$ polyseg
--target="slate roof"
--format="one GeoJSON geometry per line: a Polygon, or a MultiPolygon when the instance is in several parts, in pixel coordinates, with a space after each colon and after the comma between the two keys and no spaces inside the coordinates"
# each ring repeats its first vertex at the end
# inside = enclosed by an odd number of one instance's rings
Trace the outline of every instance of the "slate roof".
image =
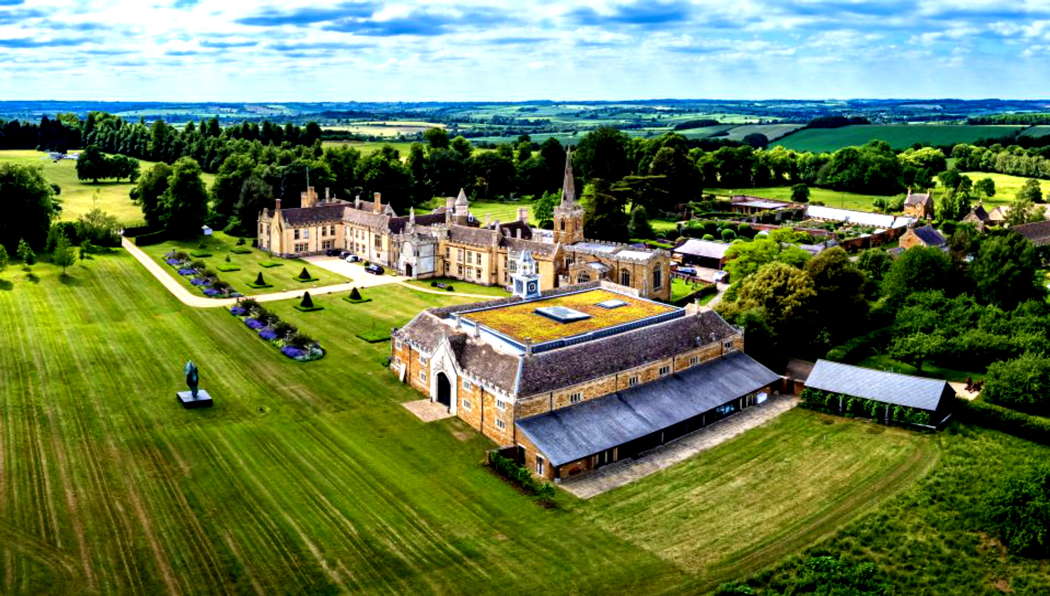
{"type": "Polygon", "coordinates": [[[930,225],[926,225],[918,228],[913,228],[913,233],[926,245],[930,247],[936,247],[945,245],[947,241],[946,238],[930,225]]]}
{"type": "Polygon", "coordinates": [[[968,220],[972,220],[976,219],[977,221],[984,222],[988,221],[989,217],[989,213],[984,209],[983,205],[979,204],[971,210],[971,211],[964,219],[964,221],[968,220]]]}
{"type": "Polygon", "coordinates": [[[673,252],[686,255],[707,258],[712,258],[721,260],[725,255],[729,248],[730,244],[698,239],[690,239],[685,242],[673,250],[673,252]]]}
{"type": "Polygon", "coordinates": [[[1012,226],[1010,229],[1018,233],[1030,241],[1037,246],[1044,246],[1050,244],[1050,221],[1042,221],[1012,226]]]}
{"type": "MultiPolygon", "coordinates": [[[[500,233],[505,237],[518,237],[519,230],[521,239],[532,240],[532,230],[528,223],[519,220],[499,224],[500,233]]],[[[490,227],[495,227],[495,223],[492,223],[490,227]]]]}
{"type": "MultiPolygon", "coordinates": [[[[445,223],[445,219],[444,210],[443,212],[418,215],[415,216],[415,225],[418,227],[427,227],[432,225],[445,223]]],[[[391,217],[388,222],[388,227],[391,233],[397,234],[403,232],[409,220],[409,216],[391,217]]]]}
{"type": "Polygon", "coordinates": [[[905,201],[905,205],[918,205],[927,203],[930,199],[930,193],[917,193],[913,194],[909,192],[905,201]]]}
{"type": "Polygon", "coordinates": [[[495,230],[459,225],[451,225],[449,228],[449,241],[453,242],[478,246],[488,246],[493,244],[494,240],[498,240],[498,234],[495,230]]]}
{"type": "Polygon", "coordinates": [[[387,229],[389,225],[390,216],[382,214],[376,214],[366,211],[355,209],[347,209],[345,215],[345,220],[349,223],[361,225],[375,229],[387,229]]]}
{"type": "Polygon", "coordinates": [[[704,413],[735,399],[753,392],[779,380],[779,376],[745,354],[738,352],[731,355],[631,389],[544,414],[517,421],[517,426],[556,467],[645,436],[704,413]]]}
{"type": "MultiPolygon", "coordinates": [[[[352,204],[354,209],[372,213],[375,207],[375,202],[371,201],[359,200],[352,204]]],[[[381,214],[391,216],[396,216],[396,213],[389,204],[383,204],[381,214]]]]}
{"type": "Polygon", "coordinates": [[[816,362],[806,382],[806,387],[869,399],[885,403],[911,407],[935,412],[940,407],[942,398],[946,394],[955,395],[945,381],[882,371],[844,364],[821,359],[816,362]]]}
{"type": "Polygon", "coordinates": [[[527,396],[559,389],[670,357],[688,350],[736,335],[739,332],[714,311],[708,310],[694,315],[689,315],[603,338],[525,356],[518,385],[517,395],[527,396]]]}
{"type": "Polygon", "coordinates": [[[287,224],[291,226],[302,226],[334,221],[342,221],[346,208],[346,204],[336,204],[332,205],[325,205],[306,208],[281,209],[282,217],[287,224]]]}
{"type": "Polygon", "coordinates": [[[506,237],[502,239],[502,244],[508,248],[515,251],[529,250],[535,256],[541,255],[549,257],[556,253],[558,244],[529,240],[506,237]]]}

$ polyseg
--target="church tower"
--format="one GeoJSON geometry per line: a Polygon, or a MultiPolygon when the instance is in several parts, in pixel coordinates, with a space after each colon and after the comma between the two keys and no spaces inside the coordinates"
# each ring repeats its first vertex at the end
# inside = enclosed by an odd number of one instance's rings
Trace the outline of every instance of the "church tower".
{"type": "Polygon", "coordinates": [[[571,244],[582,241],[584,237],[584,212],[582,207],[576,200],[575,183],[573,174],[571,148],[566,151],[566,161],[563,185],[560,204],[554,210],[554,242],[564,244],[571,244]]]}
{"type": "Polygon", "coordinates": [[[513,289],[513,295],[525,299],[540,298],[540,278],[537,265],[530,251],[524,250],[521,254],[516,267],[516,272],[512,275],[513,289]]]}

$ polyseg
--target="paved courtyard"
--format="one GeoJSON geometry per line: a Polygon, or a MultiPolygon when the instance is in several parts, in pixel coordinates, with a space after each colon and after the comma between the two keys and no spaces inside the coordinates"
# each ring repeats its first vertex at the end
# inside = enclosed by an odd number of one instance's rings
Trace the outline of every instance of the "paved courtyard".
{"type": "Polygon", "coordinates": [[[391,274],[392,270],[387,267],[385,275],[374,275],[366,272],[362,264],[358,263],[349,263],[336,257],[320,256],[308,256],[303,258],[312,264],[347,278],[350,283],[358,287],[370,287],[402,281],[406,278],[391,274]]]}
{"type": "Polygon", "coordinates": [[[452,417],[452,415],[447,407],[437,402],[425,399],[401,403],[403,406],[425,423],[452,417]]]}
{"type": "Polygon", "coordinates": [[[563,480],[559,486],[580,498],[587,499],[642,478],[685,460],[769,421],[799,404],[799,398],[792,396],[773,396],[764,404],[750,408],[653,450],[638,458],[625,460],[601,468],[596,471],[579,477],[563,480]]]}

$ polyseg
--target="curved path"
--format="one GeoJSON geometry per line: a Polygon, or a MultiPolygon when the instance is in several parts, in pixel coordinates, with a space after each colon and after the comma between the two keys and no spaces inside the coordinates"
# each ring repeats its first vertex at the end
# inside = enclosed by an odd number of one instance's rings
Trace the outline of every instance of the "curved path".
{"type": "MultiPolygon", "coordinates": [[[[197,308],[230,307],[238,300],[234,298],[210,298],[193,293],[176,279],[163,267],[138,247],[128,237],[121,237],[122,246],[133,256],[166,288],[183,304],[197,308]]],[[[392,277],[388,283],[394,283],[419,292],[451,296],[487,299],[495,299],[495,296],[454,292],[441,291],[418,287],[392,277]]],[[[245,296],[263,302],[295,299],[300,298],[304,290],[285,291],[245,296]]],[[[361,284],[348,283],[308,288],[312,296],[343,292],[348,292],[361,284]]]]}

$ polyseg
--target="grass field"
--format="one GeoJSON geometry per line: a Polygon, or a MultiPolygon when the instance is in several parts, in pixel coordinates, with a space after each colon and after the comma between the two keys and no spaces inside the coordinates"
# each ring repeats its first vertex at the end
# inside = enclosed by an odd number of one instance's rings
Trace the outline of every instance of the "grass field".
{"type": "MultiPolygon", "coordinates": [[[[97,184],[83,183],[76,178],[75,160],[62,160],[57,163],[47,157],[47,153],[28,150],[0,150],[0,163],[9,162],[41,166],[45,177],[48,181],[59,185],[62,190],[59,198],[62,204],[62,212],[60,218],[64,220],[73,220],[97,207],[114,216],[125,226],[136,226],[145,224],[141,209],[130,200],[129,192],[133,185],[127,182],[102,181],[97,184]]],[[[204,173],[202,177],[209,189],[214,179],[214,175],[204,173]]],[[[140,161],[140,170],[144,171],[152,167],[156,162],[140,161]]]]}
{"type": "MultiPolygon", "coordinates": [[[[532,217],[532,203],[528,201],[516,201],[510,202],[477,200],[470,202],[470,212],[484,224],[487,218],[505,223],[518,220],[518,209],[522,207],[529,209],[530,224],[536,225],[536,221],[532,217]]],[[[434,208],[444,205],[444,199],[438,198],[429,202],[430,208],[417,209],[417,213],[428,213],[434,208]]]]}
{"type": "MultiPolygon", "coordinates": [[[[820,201],[830,207],[867,211],[873,211],[872,202],[875,196],[811,187],[810,192],[810,201],[820,201]]],[[[705,189],[703,192],[722,196],[747,195],[776,200],[791,201],[791,186],[779,186],[777,187],[726,189],[705,189]]]]}
{"type": "MultiPolygon", "coordinates": [[[[996,189],[995,196],[983,200],[984,204],[993,206],[1010,203],[1015,200],[1017,193],[1029,178],[1004,174],[974,171],[962,173],[969,177],[975,182],[984,178],[990,178],[994,181],[996,189]]],[[[1044,202],[1050,197],[1050,181],[1038,179],[1044,196],[1044,202]]]]}
{"type": "Polygon", "coordinates": [[[1025,130],[1022,134],[1022,136],[1026,136],[1039,137],[1050,135],[1050,125],[1035,125],[1025,130]]]}
{"type": "Polygon", "coordinates": [[[782,137],[803,127],[803,124],[753,124],[734,127],[729,130],[729,134],[725,138],[736,141],[742,141],[745,136],[754,133],[764,134],[769,141],[774,141],[782,137]]]}
{"type": "MultiPolygon", "coordinates": [[[[223,280],[230,284],[236,290],[248,295],[311,288],[348,282],[346,278],[298,259],[285,259],[273,257],[257,249],[251,249],[250,238],[243,247],[251,250],[251,254],[234,254],[229,251],[236,247],[236,239],[216,231],[211,238],[206,241],[205,248],[213,256],[204,258],[190,257],[194,260],[201,260],[223,280]],[[272,288],[252,289],[247,284],[255,281],[261,271],[265,280],[272,288]],[[304,266],[316,281],[300,282],[295,279],[304,266]],[[240,271],[220,272],[218,267],[227,265],[239,267],[240,271]],[[282,263],[279,267],[263,268],[260,263],[271,261],[282,263]],[[226,255],[230,255],[230,264],[225,261],[226,255]]],[[[143,251],[158,261],[166,271],[196,293],[200,290],[189,283],[189,277],[180,275],[164,262],[163,256],[174,249],[188,253],[199,250],[197,241],[168,241],[163,243],[142,247],[143,251]]]]}
{"type": "Polygon", "coordinates": [[[848,146],[862,145],[871,140],[884,140],[895,149],[905,149],[916,143],[939,146],[973,142],[983,138],[993,138],[1004,137],[1024,128],[1023,126],[977,125],[973,126],[933,125],[855,125],[832,129],[811,129],[801,130],[780,139],[772,144],[800,151],[829,152],[848,146]]]}
{"type": "Polygon", "coordinates": [[[367,155],[376,151],[387,145],[391,146],[398,150],[402,159],[406,159],[412,142],[402,141],[369,141],[365,142],[359,141],[323,141],[324,147],[335,146],[341,146],[345,145],[350,146],[360,151],[363,155],[367,155]]]}
{"type": "Polygon", "coordinates": [[[486,295],[496,297],[505,297],[511,294],[501,287],[495,286],[485,286],[445,277],[424,280],[406,280],[406,283],[430,290],[440,290],[440,288],[434,288],[430,286],[431,282],[444,283],[453,286],[455,292],[486,295]]]}
{"type": "Polygon", "coordinates": [[[364,342],[353,335],[402,325],[423,307],[464,301],[392,286],[367,289],[372,302],[352,305],[333,295],[316,297],[324,311],[299,314],[289,301],[267,305],[327,348],[326,358],[305,365],[286,359],[221,309],[189,309],[180,305],[128,255],[122,252],[75,266],[64,280],[50,264],[35,265],[32,278],[14,266],[0,276],[0,332],[6,341],[0,363],[0,593],[139,592],[249,592],[584,593],[677,591],[773,562],[860,513],[919,472],[927,437],[841,420],[826,425],[817,414],[793,411],[773,426],[747,433],[687,463],[585,504],[561,494],[558,509],[543,509],[479,465],[490,444],[455,419],[424,425],[399,405],[418,396],[383,368],[390,344],[364,342]],[[189,411],[177,407],[173,393],[183,388],[182,366],[188,358],[200,364],[201,384],[217,400],[213,409],[189,411]],[[740,547],[722,559],[703,550],[732,543],[740,547]],[[686,528],[698,545],[672,539],[672,527],[686,528]],[[771,523],[742,524],[745,508],[771,523]]]}

